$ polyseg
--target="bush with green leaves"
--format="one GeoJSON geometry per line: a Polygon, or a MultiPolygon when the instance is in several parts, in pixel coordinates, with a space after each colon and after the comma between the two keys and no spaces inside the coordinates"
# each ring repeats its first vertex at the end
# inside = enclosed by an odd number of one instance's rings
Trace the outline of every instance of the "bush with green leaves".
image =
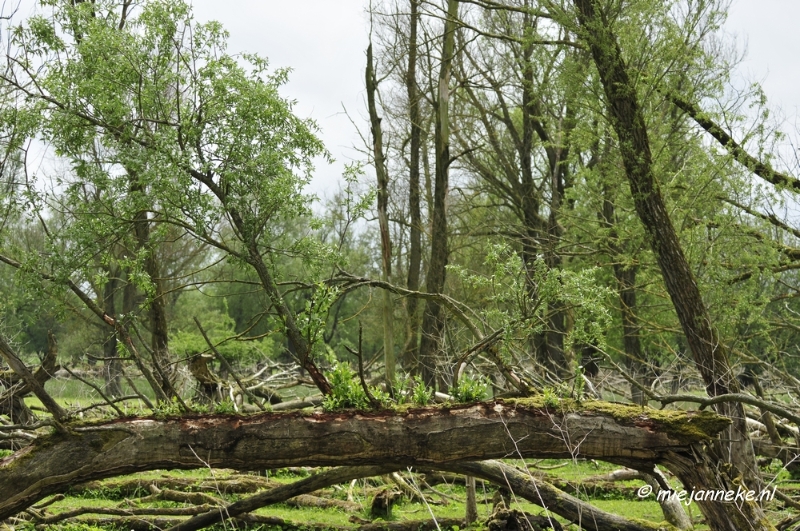
{"type": "Polygon", "coordinates": [[[331,393],[324,398],[323,407],[324,411],[331,411],[343,409],[369,409],[370,405],[369,400],[355,373],[348,364],[339,362],[334,367],[328,374],[328,379],[332,389],[331,393]]]}
{"type": "Polygon", "coordinates": [[[462,403],[476,402],[485,399],[488,388],[488,382],[481,376],[474,378],[464,375],[457,381],[455,386],[451,389],[451,394],[457,402],[462,403]]]}
{"type": "Polygon", "coordinates": [[[430,387],[426,386],[420,375],[418,375],[414,378],[415,386],[412,395],[412,400],[416,405],[425,406],[429,404],[433,397],[433,391],[430,387]]]}
{"type": "Polygon", "coordinates": [[[237,412],[235,405],[232,401],[228,400],[224,400],[214,405],[214,412],[218,414],[236,414],[237,412]]]}
{"type": "Polygon", "coordinates": [[[179,416],[183,414],[183,409],[181,405],[178,401],[177,397],[173,397],[172,401],[158,401],[154,410],[154,415],[158,418],[164,418],[172,416],[179,416]]]}
{"type": "Polygon", "coordinates": [[[560,405],[561,398],[556,390],[549,386],[542,389],[543,404],[547,407],[556,408],[560,405]]]}
{"type": "Polygon", "coordinates": [[[407,375],[402,375],[397,377],[394,386],[394,404],[401,405],[411,403],[421,406],[426,406],[431,402],[433,395],[433,391],[430,387],[426,386],[419,375],[411,378],[407,375]]]}

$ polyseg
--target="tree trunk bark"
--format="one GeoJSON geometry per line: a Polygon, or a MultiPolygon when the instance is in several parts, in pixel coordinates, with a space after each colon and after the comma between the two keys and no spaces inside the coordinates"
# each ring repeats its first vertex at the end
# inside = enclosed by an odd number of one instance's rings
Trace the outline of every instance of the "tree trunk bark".
{"type": "MultiPolygon", "coordinates": [[[[448,170],[450,163],[450,123],[449,108],[451,67],[454,54],[456,22],[459,2],[455,0],[448,0],[447,18],[445,22],[441,64],[436,103],[436,116],[435,137],[436,159],[430,261],[426,283],[426,291],[430,293],[442,293],[445,285],[446,267],[449,255],[446,210],[446,200],[448,188],[448,170]]],[[[422,323],[422,335],[419,354],[421,373],[424,383],[434,389],[436,384],[435,371],[437,363],[437,352],[441,343],[444,322],[439,301],[431,299],[426,302],[422,323]]]]}
{"type": "Polygon", "coordinates": [[[466,476],[466,493],[465,516],[465,521],[468,525],[476,522],[478,518],[478,514],[476,496],[476,486],[475,477],[470,475],[471,476],[466,476]]]}
{"type": "Polygon", "coordinates": [[[184,522],[171,527],[166,531],[195,531],[212,525],[226,518],[232,518],[271,504],[279,503],[295,496],[304,494],[354,479],[379,475],[397,470],[399,467],[388,465],[380,466],[366,466],[344,467],[316,474],[308,478],[289,484],[280,486],[236,502],[222,509],[216,509],[191,518],[184,522]]]}
{"type": "Polygon", "coordinates": [[[655,466],[652,474],[643,474],[645,481],[653,490],[652,490],[660,504],[665,518],[669,523],[681,531],[685,531],[693,529],[693,525],[691,520],[684,509],[678,498],[671,496],[661,499],[657,494],[662,491],[662,485],[668,484],[666,476],[655,466]]]}
{"type": "MultiPolygon", "coordinates": [[[[0,356],[5,360],[8,365],[24,382],[27,389],[36,395],[45,407],[51,414],[57,426],[60,426],[60,422],[67,417],[67,412],[44,390],[44,382],[34,376],[18,356],[11,346],[7,343],[4,337],[0,334],[0,356]]],[[[50,343],[50,335],[47,342],[50,343]]]]}
{"type": "MultiPolygon", "coordinates": [[[[381,119],[378,115],[376,102],[377,82],[374,70],[371,42],[367,50],[366,85],[368,104],[373,142],[373,156],[378,185],[377,194],[377,208],[381,241],[382,277],[385,282],[391,282],[391,242],[388,215],[388,183],[389,179],[382,146],[382,136],[381,119]]],[[[393,388],[396,378],[396,359],[394,349],[393,314],[393,304],[391,294],[388,290],[382,290],[382,312],[384,331],[385,384],[389,391],[393,388]]]]}
{"type": "MultiPolygon", "coordinates": [[[[603,207],[600,213],[601,221],[609,231],[608,237],[609,241],[608,246],[613,262],[613,269],[620,301],[620,309],[623,332],[623,347],[626,357],[626,365],[631,371],[633,378],[640,384],[646,387],[650,386],[652,380],[646,376],[648,370],[641,346],[638,317],[636,315],[636,291],[635,286],[638,267],[634,265],[625,266],[622,262],[624,254],[624,246],[620,239],[616,229],[617,220],[614,203],[611,196],[612,191],[608,183],[604,182],[602,187],[603,193],[603,207]]],[[[647,404],[647,397],[638,386],[631,384],[631,396],[633,402],[642,405],[647,404]]]]}
{"type": "MultiPolygon", "coordinates": [[[[168,349],[168,336],[166,312],[162,281],[160,277],[159,266],[150,238],[150,225],[147,210],[141,210],[134,216],[133,227],[137,245],[136,252],[145,252],[144,269],[153,287],[153,292],[148,302],[148,317],[151,335],[151,346],[154,375],[165,395],[170,398],[178,396],[172,385],[168,349]]],[[[145,195],[147,191],[134,171],[128,171],[130,193],[135,199],[145,195]]]]}
{"type": "Polygon", "coordinates": [[[454,472],[473,475],[505,487],[516,495],[525,499],[590,531],[654,531],[653,527],[603,511],[560,490],[544,481],[537,480],[531,475],[523,473],[518,469],[498,461],[455,463],[441,465],[436,468],[454,472]]]}
{"type": "Polygon", "coordinates": [[[39,438],[30,446],[0,461],[0,521],[26,508],[46,496],[60,492],[77,483],[155,469],[193,469],[207,466],[251,470],[296,466],[385,465],[409,466],[506,457],[571,458],[577,456],[607,460],[637,469],[650,468],[670,453],[692,460],[694,455],[688,446],[708,439],[729,424],[727,419],[710,412],[655,411],[632,406],[585,402],[581,410],[570,411],[568,405],[561,411],[544,408],[530,400],[488,402],[447,408],[423,408],[406,411],[342,412],[320,414],[268,413],[249,416],[187,416],[163,419],[151,418],[117,419],[92,425],[70,426],[70,430],[39,438]]]}
{"type": "MultiPolygon", "coordinates": [[[[112,397],[118,397],[122,396],[121,382],[122,374],[122,369],[117,350],[117,335],[115,330],[111,330],[103,345],[103,370],[106,394],[112,397]]],[[[103,294],[103,301],[104,313],[116,321],[117,317],[115,298],[119,285],[119,280],[114,271],[108,271],[109,277],[104,287],[103,294]]]]}
{"type": "MultiPolygon", "coordinates": [[[[684,255],[653,172],[651,153],[647,130],[634,85],[631,81],[616,38],[605,21],[595,13],[595,0],[574,0],[583,36],[590,48],[603,85],[613,126],[617,133],[621,155],[628,179],[636,210],[646,232],[697,367],[703,378],[708,393],[711,397],[738,391],[738,384],[729,364],[727,353],[712,325],[691,269],[684,255]]],[[[758,490],[762,484],[747,430],[743,406],[737,401],[718,406],[716,410],[732,419],[733,423],[725,437],[726,442],[718,441],[717,457],[733,466],[730,478],[739,476],[748,488],[758,490]]],[[[740,513],[749,513],[753,518],[755,529],[770,529],[761,509],[755,503],[746,503],[740,513]]],[[[716,522],[709,517],[710,524],[719,529],[726,528],[723,520],[716,522]]]]}
{"type": "MultiPolygon", "coordinates": [[[[21,375],[13,371],[0,373],[0,383],[6,388],[0,396],[0,414],[8,416],[13,424],[19,424],[23,425],[30,424],[36,421],[36,417],[23,400],[25,396],[32,392],[32,388],[25,384],[21,375]]],[[[40,366],[33,374],[33,379],[44,387],[45,383],[54,375],[57,367],[57,346],[51,333],[48,333],[48,349],[40,366]]]]}
{"type": "MultiPolygon", "coordinates": [[[[406,87],[409,103],[409,117],[411,127],[409,149],[409,207],[410,225],[407,289],[419,292],[422,256],[421,241],[422,224],[420,202],[420,166],[421,132],[420,100],[416,79],[417,51],[418,6],[419,0],[410,0],[410,24],[408,66],[406,77],[406,87]]],[[[416,298],[410,297],[405,300],[408,320],[406,344],[402,361],[408,371],[413,365],[418,355],[419,329],[418,302],[416,298]]]]}

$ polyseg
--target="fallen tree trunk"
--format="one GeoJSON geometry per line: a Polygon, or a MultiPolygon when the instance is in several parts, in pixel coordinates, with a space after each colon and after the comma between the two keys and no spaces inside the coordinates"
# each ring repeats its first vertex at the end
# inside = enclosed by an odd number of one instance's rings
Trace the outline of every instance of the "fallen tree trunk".
{"type": "Polygon", "coordinates": [[[266,488],[273,488],[279,484],[274,481],[254,476],[233,476],[199,481],[193,478],[170,477],[165,475],[164,477],[147,479],[127,478],[120,481],[104,482],[94,481],[71,486],[66,493],[73,496],[81,496],[93,491],[102,491],[106,498],[113,499],[133,498],[154,486],[160,489],[169,489],[186,491],[217,492],[224,495],[233,494],[253,493],[266,488]]]}
{"type": "Polygon", "coordinates": [[[348,512],[354,512],[361,511],[363,508],[361,504],[338,499],[328,498],[306,494],[302,494],[289,499],[286,504],[293,507],[309,507],[322,509],[333,508],[339,509],[348,512]]]}
{"type": "Polygon", "coordinates": [[[70,425],[68,430],[43,437],[0,462],[0,521],[17,513],[46,496],[64,491],[73,484],[154,469],[194,469],[208,466],[244,470],[259,470],[288,466],[391,465],[394,470],[400,467],[509,457],[564,458],[582,457],[600,459],[642,469],[664,460],[668,454],[694,459],[690,446],[708,439],[729,425],[727,419],[710,412],[659,411],[600,402],[584,402],[579,406],[566,400],[559,410],[548,408],[532,399],[394,411],[318,413],[266,413],[244,417],[219,415],[120,419],[92,424],[70,425]]]}

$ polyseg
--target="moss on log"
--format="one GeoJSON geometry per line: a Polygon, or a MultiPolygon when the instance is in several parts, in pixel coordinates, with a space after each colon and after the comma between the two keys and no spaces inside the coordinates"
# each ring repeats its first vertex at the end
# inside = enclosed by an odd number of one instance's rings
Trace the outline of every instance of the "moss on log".
{"type": "Polygon", "coordinates": [[[45,436],[24,449],[0,461],[0,520],[7,518],[49,495],[62,492],[73,484],[154,469],[190,469],[210,466],[250,471],[289,466],[393,465],[406,466],[502,458],[510,456],[542,458],[596,458],[641,468],[663,460],[668,453],[690,456],[690,445],[709,439],[726,426],[728,421],[710,412],[671,412],[599,402],[576,403],[564,401],[554,408],[529,399],[407,409],[403,411],[347,411],[331,413],[265,413],[249,416],[212,415],[163,418],[124,418],[95,423],[70,424],[67,431],[45,436]]]}

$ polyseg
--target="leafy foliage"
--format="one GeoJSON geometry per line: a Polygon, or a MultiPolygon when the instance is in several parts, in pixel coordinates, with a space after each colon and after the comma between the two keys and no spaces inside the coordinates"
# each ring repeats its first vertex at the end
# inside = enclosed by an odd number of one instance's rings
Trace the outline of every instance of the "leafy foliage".
{"type": "Polygon", "coordinates": [[[480,375],[474,378],[468,375],[463,375],[457,382],[455,386],[451,389],[451,393],[457,402],[466,403],[485,400],[488,388],[488,383],[484,377],[480,375]]]}
{"type": "Polygon", "coordinates": [[[324,397],[323,409],[327,411],[333,411],[343,409],[355,409],[366,410],[372,408],[369,400],[358,378],[358,375],[345,363],[337,363],[332,370],[328,372],[328,377],[332,387],[332,393],[324,397]]]}

